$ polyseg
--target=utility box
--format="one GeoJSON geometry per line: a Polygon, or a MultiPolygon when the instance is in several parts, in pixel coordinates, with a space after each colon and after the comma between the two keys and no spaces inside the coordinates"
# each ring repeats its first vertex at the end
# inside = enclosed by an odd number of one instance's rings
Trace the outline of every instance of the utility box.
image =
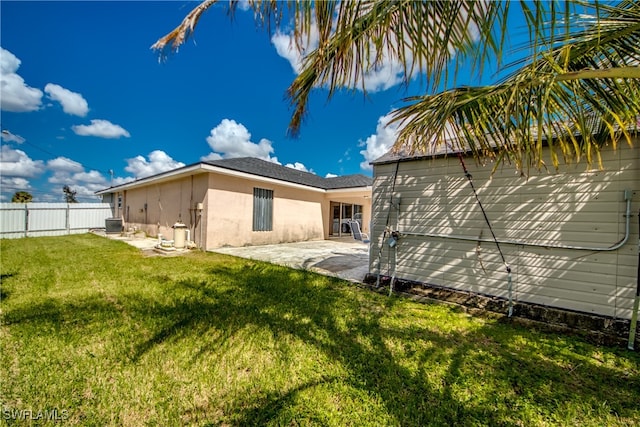
{"type": "Polygon", "coordinates": [[[121,233],[123,229],[123,225],[122,218],[107,218],[106,220],[105,218],[105,223],[106,233],[121,233]]]}
{"type": "Polygon", "coordinates": [[[174,233],[174,247],[177,249],[181,249],[185,248],[186,244],[187,234],[188,229],[186,225],[179,221],[173,225],[174,233]]]}

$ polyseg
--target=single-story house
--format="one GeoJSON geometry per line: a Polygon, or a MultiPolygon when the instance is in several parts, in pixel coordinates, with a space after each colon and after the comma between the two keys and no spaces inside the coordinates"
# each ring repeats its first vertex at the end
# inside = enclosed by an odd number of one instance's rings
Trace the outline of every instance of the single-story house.
{"type": "Polygon", "coordinates": [[[635,137],[631,148],[623,141],[615,150],[609,146],[602,148],[603,170],[582,163],[561,166],[560,171],[531,169],[528,176],[520,176],[511,165],[504,165],[492,174],[493,164],[481,165],[472,158],[465,157],[466,165],[506,262],[504,263],[486,220],[456,154],[428,156],[405,156],[391,152],[374,161],[373,204],[370,259],[370,276],[407,284],[408,288],[437,289],[505,301],[511,298],[517,309],[532,305],[612,319],[631,320],[637,281],[639,240],[638,217],[640,206],[640,138],[635,137]],[[511,269],[511,287],[507,267],[511,269]],[[398,237],[397,241],[391,237],[394,231],[398,237]]]}
{"type": "Polygon", "coordinates": [[[98,191],[104,201],[112,204],[114,218],[122,218],[125,229],[134,228],[152,236],[161,235],[169,240],[173,235],[173,225],[180,221],[188,228],[188,238],[200,248],[208,250],[224,246],[258,245],[326,239],[351,235],[347,220],[358,220],[364,232],[368,232],[371,214],[372,179],[363,175],[353,175],[325,178],[256,158],[244,157],[201,162],[98,191]]]}

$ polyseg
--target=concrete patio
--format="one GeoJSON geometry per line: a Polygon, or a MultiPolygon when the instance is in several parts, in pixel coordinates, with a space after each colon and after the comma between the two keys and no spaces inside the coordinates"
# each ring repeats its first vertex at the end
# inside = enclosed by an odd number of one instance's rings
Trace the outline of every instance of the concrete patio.
{"type": "Polygon", "coordinates": [[[322,274],[341,278],[347,280],[361,283],[368,272],[368,253],[369,245],[352,239],[337,239],[335,240],[327,240],[244,247],[231,247],[215,249],[213,252],[221,253],[246,258],[264,261],[297,269],[307,269],[322,274]]]}
{"type": "MultiPolygon", "coordinates": [[[[251,259],[269,262],[297,269],[304,269],[347,280],[362,283],[366,275],[369,271],[368,267],[369,245],[350,238],[276,244],[272,245],[237,247],[226,247],[213,250],[213,252],[251,259]]],[[[187,253],[190,250],[178,250],[171,252],[158,251],[156,247],[159,240],[146,237],[142,234],[110,234],[98,233],[108,238],[121,241],[138,248],[149,255],[156,255],[175,256],[187,253]]]]}

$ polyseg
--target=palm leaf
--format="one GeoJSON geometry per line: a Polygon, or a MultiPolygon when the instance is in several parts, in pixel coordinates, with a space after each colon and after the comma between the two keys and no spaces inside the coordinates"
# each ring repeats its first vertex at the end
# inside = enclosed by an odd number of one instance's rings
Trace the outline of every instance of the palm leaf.
{"type": "MultiPolygon", "coordinates": [[[[456,148],[493,159],[510,159],[520,171],[530,166],[543,167],[542,150],[545,145],[551,146],[553,166],[558,167],[561,157],[565,162],[578,161],[584,158],[588,164],[599,160],[599,149],[607,140],[615,144],[622,138],[631,143],[630,129],[636,129],[640,110],[640,22],[638,18],[640,4],[625,1],[620,7],[604,9],[607,16],[584,29],[572,34],[562,46],[540,51],[540,56],[518,70],[499,84],[493,86],[456,88],[437,94],[405,99],[409,104],[397,110],[391,123],[399,122],[401,129],[395,148],[413,153],[432,153],[441,151],[443,145],[451,144],[450,134],[452,130],[461,137],[456,142],[456,148]]],[[[538,43],[553,46],[556,42],[548,37],[538,43]]]]}
{"type": "MultiPolygon", "coordinates": [[[[364,76],[390,59],[402,65],[405,85],[416,75],[426,83],[427,92],[436,87],[454,87],[440,93],[406,98],[406,105],[395,112],[393,121],[399,123],[401,129],[395,148],[422,153],[441,151],[443,147],[471,151],[476,157],[511,162],[522,171],[531,166],[543,167],[542,148],[550,145],[553,165],[584,159],[590,164],[598,161],[600,147],[609,139],[615,145],[621,137],[630,142],[630,129],[635,129],[640,112],[640,3],[632,0],[624,0],[616,5],[578,1],[554,2],[519,2],[530,32],[530,56],[507,66],[515,71],[494,85],[482,87],[455,87],[459,68],[466,60],[479,74],[489,57],[502,58],[507,36],[510,2],[462,0],[456,1],[373,0],[369,1],[248,1],[258,22],[270,29],[286,21],[292,25],[295,43],[299,49],[306,47],[311,36],[317,35],[318,47],[305,56],[302,69],[286,92],[293,110],[289,131],[296,136],[306,115],[309,97],[314,88],[325,87],[329,98],[345,87],[367,92],[364,76]],[[590,18],[576,13],[582,10],[594,11],[590,18]]],[[[177,28],[151,46],[164,53],[169,47],[173,52],[192,34],[202,14],[217,2],[208,0],[195,7],[177,28]]],[[[230,1],[230,13],[237,9],[237,1],[230,1]]]]}

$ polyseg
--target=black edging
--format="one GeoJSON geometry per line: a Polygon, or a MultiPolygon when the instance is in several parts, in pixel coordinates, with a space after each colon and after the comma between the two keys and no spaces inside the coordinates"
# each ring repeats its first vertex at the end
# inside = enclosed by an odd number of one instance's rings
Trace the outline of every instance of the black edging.
{"type": "MultiPolygon", "coordinates": [[[[444,302],[456,305],[475,314],[484,314],[494,313],[500,315],[503,322],[511,322],[542,330],[583,337],[588,341],[599,345],[627,347],[628,333],[630,325],[629,320],[564,309],[524,302],[513,302],[513,313],[511,318],[507,318],[508,302],[506,298],[486,295],[469,291],[464,291],[427,283],[395,278],[393,288],[395,293],[421,303],[434,302],[444,302]]],[[[380,287],[375,287],[379,275],[368,273],[362,281],[367,289],[387,294],[392,277],[386,275],[380,276],[380,287]]]]}

